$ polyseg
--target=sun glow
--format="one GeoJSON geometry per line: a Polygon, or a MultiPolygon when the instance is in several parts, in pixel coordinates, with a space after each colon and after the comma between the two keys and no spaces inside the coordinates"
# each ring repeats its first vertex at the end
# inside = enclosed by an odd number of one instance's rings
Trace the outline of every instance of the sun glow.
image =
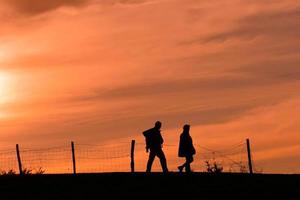
{"type": "Polygon", "coordinates": [[[6,102],[9,98],[9,94],[8,96],[9,90],[10,77],[9,74],[8,74],[4,72],[0,72],[0,104],[6,102]]]}
{"type": "Polygon", "coordinates": [[[5,111],[3,109],[4,104],[8,102],[11,96],[9,93],[10,93],[10,89],[9,88],[11,81],[11,75],[9,73],[3,72],[0,71],[0,119],[6,118],[8,117],[8,113],[5,111]]]}

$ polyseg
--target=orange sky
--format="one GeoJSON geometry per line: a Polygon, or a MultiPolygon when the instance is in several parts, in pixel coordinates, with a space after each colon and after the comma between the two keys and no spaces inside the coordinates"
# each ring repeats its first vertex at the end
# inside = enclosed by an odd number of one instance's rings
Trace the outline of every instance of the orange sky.
{"type": "Polygon", "coordinates": [[[300,127],[299,110],[300,98],[299,92],[300,80],[300,2],[293,0],[231,0],[225,1],[211,0],[36,0],[7,0],[0,3],[0,150],[16,143],[25,144],[53,145],[72,140],[85,143],[101,143],[109,141],[117,142],[129,138],[143,139],[141,135],[142,130],[150,127],[158,119],[163,122],[163,132],[167,143],[176,144],[182,125],[187,122],[192,125],[191,133],[197,143],[210,147],[220,147],[236,143],[248,137],[252,140],[254,160],[265,172],[300,173],[300,127]]]}

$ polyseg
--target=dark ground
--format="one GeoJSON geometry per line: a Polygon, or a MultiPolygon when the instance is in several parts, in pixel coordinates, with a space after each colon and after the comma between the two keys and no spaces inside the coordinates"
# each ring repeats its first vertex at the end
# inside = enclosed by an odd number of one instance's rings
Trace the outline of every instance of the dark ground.
{"type": "Polygon", "coordinates": [[[258,174],[254,175],[244,174],[217,174],[195,173],[189,175],[176,173],[165,174],[157,173],[150,174],[140,173],[109,173],[105,174],[91,174],[65,175],[48,175],[14,176],[0,176],[0,200],[22,199],[35,200],[55,200],[68,199],[72,200],[99,199],[151,199],[155,200],[162,199],[170,199],[174,197],[177,199],[237,199],[265,199],[267,200],[277,198],[286,200],[291,199],[300,199],[300,175],[264,175],[258,174]]]}

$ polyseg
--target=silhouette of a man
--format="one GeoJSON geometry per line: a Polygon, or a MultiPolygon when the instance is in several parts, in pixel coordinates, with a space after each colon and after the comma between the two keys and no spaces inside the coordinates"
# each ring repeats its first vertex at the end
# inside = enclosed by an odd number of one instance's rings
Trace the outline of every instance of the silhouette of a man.
{"type": "Polygon", "coordinates": [[[149,157],[147,165],[147,172],[151,172],[152,165],[155,158],[157,156],[160,160],[161,165],[163,172],[168,172],[167,164],[166,160],[165,155],[162,149],[162,145],[164,141],[160,131],[162,124],[160,121],[157,121],[154,127],[150,129],[143,132],[144,137],[145,135],[146,141],[146,150],[148,153],[150,149],[149,157]]]}

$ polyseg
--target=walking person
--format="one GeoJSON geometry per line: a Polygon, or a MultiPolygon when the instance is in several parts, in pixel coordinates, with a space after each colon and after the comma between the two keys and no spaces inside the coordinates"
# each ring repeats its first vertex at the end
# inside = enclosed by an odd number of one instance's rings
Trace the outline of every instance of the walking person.
{"type": "Polygon", "coordinates": [[[186,161],[185,163],[179,166],[178,167],[179,171],[182,172],[184,168],[187,173],[191,172],[191,169],[190,164],[194,161],[193,157],[196,153],[196,151],[193,144],[192,138],[190,135],[190,125],[187,124],[183,126],[183,131],[181,135],[180,136],[179,148],[178,155],[180,157],[185,157],[186,161]]]}
{"type": "Polygon", "coordinates": [[[151,172],[152,165],[155,158],[157,156],[160,160],[161,165],[163,172],[168,172],[167,163],[165,155],[162,149],[162,146],[164,141],[160,131],[162,124],[160,121],[157,121],[154,127],[150,129],[143,132],[144,137],[145,135],[146,141],[146,150],[147,154],[150,150],[149,157],[147,164],[147,168],[146,171],[149,172],[151,172]]]}

